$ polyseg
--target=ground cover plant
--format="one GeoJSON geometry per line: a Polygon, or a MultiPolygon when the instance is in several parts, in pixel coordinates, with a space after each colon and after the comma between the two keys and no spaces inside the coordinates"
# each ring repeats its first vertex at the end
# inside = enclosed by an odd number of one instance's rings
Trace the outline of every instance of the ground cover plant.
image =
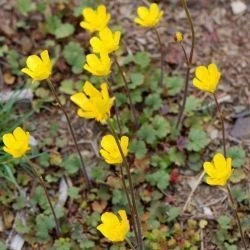
{"type": "MultiPolygon", "coordinates": [[[[1,137],[0,168],[1,185],[0,190],[0,249],[109,249],[113,250],[120,249],[249,249],[249,193],[247,189],[248,165],[248,154],[246,145],[231,135],[239,133],[236,124],[230,134],[227,125],[233,111],[227,108],[221,98],[227,91],[229,83],[225,80],[227,73],[220,59],[209,56],[197,59],[196,50],[203,38],[197,18],[192,16],[193,3],[185,0],[153,3],[146,1],[121,3],[120,1],[74,1],[34,2],[27,0],[4,4],[2,15],[14,7],[14,30],[4,22],[1,28],[4,34],[0,39],[3,45],[0,49],[3,81],[0,116],[1,137]],[[170,20],[175,15],[181,15],[181,22],[170,20]],[[10,99],[7,94],[8,90],[14,93],[10,99]],[[12,39],[16,34],[21,40],[12,39]],[[168,33],[166,37],[164,26],[168,33]]],[[[235,119],[247,116],[241,114],[242,106],[230,103],[237,108],[235,119]]],[[[213,44],[213,35],[208,44],[213,44]]],[[[206,4],[205,0],[199,4],[206,4]]]]}

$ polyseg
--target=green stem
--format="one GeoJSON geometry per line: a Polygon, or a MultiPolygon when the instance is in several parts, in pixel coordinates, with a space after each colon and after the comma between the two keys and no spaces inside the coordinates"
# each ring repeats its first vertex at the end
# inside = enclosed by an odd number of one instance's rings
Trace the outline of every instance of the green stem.
{"type": "MultiPolygon", "coordinates": [[[[137,240],[138,242],[139,237],[138,236],[136,225],[135,219],[133,215],[134,215],[134,210],[130,199],[129,192],[126,185],[124,172],[123,171],[122,165],[120,165],[121,178],[123,186],[123,188],[125,192],[128,202],[129,207],[132,220],[132,222],[135,234],[137,240]]],[[[136,243],[140,244],[139,243],[139,242],[136,243]]]]}
{"type": "Polygon", "coordinates": [[[61,103],[61,102],[58,96],[55,88],[51,80],[49,79],[47,79],[48,84],[58,104],[58,105],[64,114],[66,118],[70,132],[74,142],[76,148],[80,159],[81,165],[81,170],[86,181],[89,189],[92,187],[92,184],[88,176],[85,164],[78,144],[77,141],[72,125],[69,117],[66,111],[61,103]]]}
{"type": "Polygon", "coordinates": [[[232,204],[233,210],[235,217],[236,218],[240,233],[241,237],[245,250],[249,249],[247,247],[247,246],[244,235],[241,225],[239,217],[237,212],[237,208],[235,204],[235,202],[232,195],[231,189],[229,185],[229,184],[226,185],[229,197],[230,200],[232,204]]]}
{"type": "Polygon", "coordinates": [[[161,41],[160,35],[157,29],[155,27],[154,30],[156,34],[157,39],[159,44],[161,57],[160,58],[160,62],[161,70],[160,79],[159,86],[162,87],[163,87],[163,83],[164,71],[164,60],[163,45],[161,41]]]}
{"type": "Polygon", "coordinates": [[[135,109],[130,93],[129,86],[127,85],[129,85],[124,72],[123,72],[122,68],[119,63],[117,59],[116,55],[114,55],[114,61],[118,68],[124,82],[125,86],[126,94],[128,98],[131,111],[133,121],[137,129],[138,127],[138,122],[135,109]]]}
{"type": "MultiPolygon", "coordinates": [[[[192,37],[191,48],[189,56],[187,63],[187,68],[185,80],[185,85],[183,101],[182,105],[180,109],[179,115],[177,121],[176,128],[178,129],[180,125],[181,124],[182,124],[183,117],[186,104],[186,102],[188,94],[188,90],[190,71],[192,63],[194,50],[195,44],[195,34],[193,22],[188,8],[187,5],[186,0],[182,0],[182,5],[185,11],[191,29],[192,37]]],[[[187,59],[187,56],[186,57],[187,59]]]]}
{"type": "Polygon", "coordinates": [[[223,115],[221,111],[220,106],[215,93],[213,94],[217,109],[217,111],[218,111],[221,122],[222,129],[223,145],[224,156],[226,159],[227,155],[226,148],[226,143],[225,128],[223,115]]]}
{"type": "MultiPolygon", "coordinates": [[[[114,102],[115,115],[117,124],[119,130],[120,136],[122,133],[122,128],[118,113],[118,108],[116,104],[116,102],[114,102]]],[[[107,82],[109,89],[109,91],[112,97],[116,97],[115,96],[111,87],[109,83],[109,81],[107,78],[107,82]]],[[[111,74],[110,80],[113,85],[114,81],[112,77],[112,76],[111,74]]]]}
{"type": "Polygon", "coordinates": [[[125,239],[128,244],[132,250],[136,250],[136,249],[128,238],[125,239]]]}
{"type": "Polygon", "coordinates": [[[122,150],[119,139],[113,127],[112,123],[108,120],[107,123],[115,139],[119,150],[123,160],[123,164],[125,167],[127,174],[129,183],[129,187],[131,195],[133,208],[134,212],[135,220],[137,225],[138,235],[139,249],[142,250],[144,249],[143,244],[142,237],[141,226],[140,222],[137,208],[136,203],[134,188],[131,175],[130,172],[129,165],[125,156],[122,150]]]}
{"type": "Polygon", "coordinates": [[[29,164],[32,169],[33,172],[38,180],[44,191],[50,207],[52,212],[53,217],[54,217],[56,228],[57,237],[60,237],[60,229],[59,222],[56,216],[55,211],[54,209],[48,193],[45,183],[41,175],[37,172],[36,168],[29,158],[26,156],[25,155],[25,159],[29,164]]]}

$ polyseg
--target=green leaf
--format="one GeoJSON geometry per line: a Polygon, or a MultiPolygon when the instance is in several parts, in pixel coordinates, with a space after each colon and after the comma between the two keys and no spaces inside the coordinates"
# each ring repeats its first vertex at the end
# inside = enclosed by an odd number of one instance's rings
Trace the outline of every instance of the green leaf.
{"type": "Polygon", "coordinates": [[[219,217],[218,222],[221,229],[223,229],[227,230],[232,228],[231,222],[231,218],[225,215],[223,215],[219,217]]]}
{"type": "Polygon", "coordinates": [[[152,120],[152,125],[154,129],[156,132],[156,136],[161,139],[165,137],[169,134],[171,129],[170,127],[170,123],[163,117],[159,115],[155,116],[152,120]]]}
{"type": "Polygon", "coordinates": [[[150,124],[144,123],[141,127],[138,132],[138,135],[141,140],[145,141],[149,144],[154,144],[156,141],[156,134],[152,125],[150,124]]]}
{"type": "Polygon", "coordinates": [[[72,68],[72,72],[76,74],[78,74],[82,72],[83,70],[83,66],[85,62],[85,56],[84,51],[79,43],[71,41],[64,47],[63,51],[63,55],[66,61],[72,68]]]}
{"type": "Polygon", "coordinates": [[[47,241],[49,240],[50,236],[49,237],[49,232],[55,225],[55,223],[52,217],[51,216],[47,216],[43,214],[39,214],[36,218],[36,230],[35,228],[36,236],[37,240],[42,242],[47,241]]]}
{"type": "Polygon", "coordinates": [[[80,188],[72,186],[72,188],[71,186],[68,190],[68,195],[71,197],[69,198],[76,199],[80,198],[79,191],[80,193],[80,188]]]}
{"type": "Polygon", "coordinates": [[[23,234],[29,233],[31,229],[23,219],[19,218],[15,220],[15,229],[18,233],[23,234]]]}
{"type": "Polygon", "coordinates": [[[53,246],[53,249],[56,250],[70,250],[72,249],[72,245],[70,241],[70,238],[58,238],[60,239],[55,240],[55,242],[53,246]]]}
{"type": "Polygon", "coordinates": [[[0,250],[7,250],[7,246],[5,245],[6,244],[1,241],[0,242],[0,250]]]}
{"type": "Polygon", "coordinates": [[[45,25],[46,31],[51,34],[55,35],[55,31],[60,27],[62,23],[60,18],[58,16],[54,15],[52,16],[47,17],[45,25]]]}
{"type": "Polygon", "coordinates": [[[69,36],[73,34],[75,30],[74,26],[72,24],[68,23],[63,23],[65,24],[62,24],[56,29],[54,34],[58,40],[59,39],[64,38],[69,36]]]}
{"type": "Polygon", "coordinates": [[[73,80],[67,79],[65,81],[64,79],[61,83],[61,86],[59,87],[59,91],[62,93],[66,94],[71,95],[75,93],[74,87],[74,83],[73,80]]]}
{"type": "Polygon", "coordinates": [[[182,76],[173,76],[169,77],[166,77],[164,80],[166,86],[168,91],[168,95],[173,96],[177,95],[182,89],[184,82],[184,80],[182,76]]]}
{"type": "Polygon", "coordinates": [[[18,0],[17,5],[18,10],[25,16],[27,16],[28,12],[32,11],[31,10],[32,4],[31,0],[18,0]]]}
{"type": "Polygon", "coordinates": [[[173,221],[180,215],[181,209],[178,207],[170,207],[169,211],[168,212],[168,217],[167,221],[169,222],[173,221]]]}
{"type": "Polygon", "coordinates": [[[245,153],[244,149],[240,146],[236,146],[234,147],[230,147],[227,152],[228,157],[231,157],[232,159],[232,166],[235,168],[239,168],[243,166],[244,164],[246,154],[245,153]]]}
{"type": "Polygon", "coordinates": [[[202,100],[201,102],[201,100],[197,98],[192,95],[190,96],[188,96],[187,99],[185,109],[185,113],[188,114],[193,112],[199,108],[200,108],[202,100]]]}
{"type": "Polygon", "coordinates": [[[168,152],[168,156],[170,161],[174,163],[178,166],[184,166],[185,160],[185,158],[184,154],[179,151],[177,151],[177,148],[173,147],[171,147],[168,152]]]}
{"type": "Polygon", "coordinates": [[[208,145],[209,141],[209,139],[206,133],[202,130],[198,128],[191,128],[191,129],[188,136],[188,141],[187,146],[186,146],[189,151],[193,151],[197,152],[204,148],[208,145]]]}
{"type": "Polygon", "coordinates": [[[150,54],[146,52],[137,52],[134,57],[134,62],[142,68],[146,68],[150,63],[150,54]]]}
{"type": "Polygon", "coordinates": [[[151,185],[156,186],[160,189],[162,190],[167,188],[169,184],[169,175],[166,171],[162,170],[159,170],[151,174],[148,174],[146,178],[146,179],[151,185]]]}
{"type": "Polygon", "coordinates": [[[80,168],[80,162],[79,158],[77,154],[72,154],[68,156],[62,163],[62,167],[66,170],[69,175],[73,175],[77,173],[80,168]]]}
{"type": "Polygon", "coordinates": [[[167,154],[161,155],[154,154],[151,159],[150,162],[150,164],[154,167],[156,167],[162,169],[166,169],[170,166],[171,162],[170,162],[167,154]]]}
{"type": "Polygon", "coordinates": [[[12,73],[18,75],[20,74],[20,68],[19,64],[20,60],[20,55],[14,50],[9,50],[7,56],[7,62],[11,68],[12,73]]]}
{"type": "Polygon", "coordinates": [[[125,193],[122,191],[124,190],[114,189],[112,193],[112,204],[114,205],[125,206],[127,203],[127,201],[125,193]]]}
{"type": "Polygon", "coordinates": [[[146,97],[145,104],[148,105],[153,111],[154,109],[154,111],[159,109],[162,105],[162,101],[161,96],[157,93],[152,93],[154,94],[150,94],[146,97]]]}
{"type": "Polygon", "coordinates": [[[133,140],[134,141],[130,142],[130,145],[129,146],[130,152],[134,153],[137,159],[142,159],[147,153],[147,149],[144,141],[140,140],[133,140]]]}
{"type": "Polygon", "coordinates": [[[137,87],[143,84],[144,80],[144,78],[143,74],[139,73],[132,73],[130,77],[131,77],[131,83],[129,84],[129,88],[131,89],[135,89],[137,87]]]}

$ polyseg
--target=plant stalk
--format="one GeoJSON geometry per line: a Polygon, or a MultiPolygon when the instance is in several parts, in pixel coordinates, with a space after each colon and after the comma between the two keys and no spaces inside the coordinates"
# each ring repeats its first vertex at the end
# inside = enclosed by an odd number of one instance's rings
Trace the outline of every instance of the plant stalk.
{"type": "Polygon", "coordinates": [[[49,79],[47,79],[48,84],[58,104],[58,105],[63,112],[66,118],[70,132],[74,142],[76,148],[80,159],[81,167],[80,166],[83,175],[87,183],[88,188],[90,189],[92,186],[92,184],[88,176],[85,164],[78,144],[77,141],[70,119],[59,98],[57,94],[56,90],[51,80],[49,79]]]}
{"type": "Polygon", "coordinates": [[[136,250],[136,249],[128,238],[125,239],[128,244],[132,250],[136,250]]]}
{"type": "Polygon", "coordinates": [[[162,87],[163,87],[163,83],[164,71],[164,60],[163,45],[161,41],[160,35],[157,29],[158,28],[154,28],[154,32],[155,31],[158,42],[160,49],[161,58],[160,59],[161,68],[160,79],[159,86],[162,87]]]}
{"type": "Polygon", "coordinates": [[[237,212],[237,208],[235,204],[235,202],[232,195],[231,189],[228,183],[226,186],[228,193],[229,198],[232,204],[233,210],[235,217],[236,218],[240,233],[241,237],[245,250],[249,249],[247,247],[247,246],[244,235],[241,225],[239,217],[237,212]]]}
{"type": "Polygon", "coordinates": [[[59,222],[56,216],[55,211],[54,209],[48,193],[45,183],[41,175],[40,176],[36,169],[36,168],[29,158],[26,156],[25,155],[25,159],[29,164],[32,169],[32,170],[39,182],[43,189],[45,194],[54,218],[55,223],[56,227],[56,231],[57,237],[60,237],[60,229],[59,222]]]}
{"type": "Polygon", "coordinates": [[[137,225],[138,235],[139,249],[142,250],[144,249],[143,244],[142,237],[141,226],[140,222],[137,208],[136,203],[134,188],[131,175],[130,172],[129,165],[125,156],[122,150],[119,139],[113,127],[112,123],[108,120],[107,123],[115,139],[119,150],[123,160],[123,164],[126,170],[127,176],[128,176],[129,186],[130,191],[131,195],[132,202],[135,220],[137,225]]]}
{"type": "MultiPolygon", "coordinates": [[[[188,90],[190,71],[192,63],[194,50],[195,42],[195,34],[193,22],[188,8],[187,5],[186,0],[182,0],[182,5],[184,9],[190,26],[192,35],[191,42],[191,48],[189,56],[189,58],[185,55],[187,61],[187,57],[188,59],[187,64],[187,68],[185,80],[185,85],[183,101],[182,105],[180,109],[179,115],[177,121],[176,128],[178,129],[180,125],[182,123],[185,107],[188,94],[188,90]]],[[[185,52],[184,54],[186,54],[185,52]]],[[[184,50],[184,47],[183,48],[184,50]]]]}
{"type": "Polygon", "coordinates": [[[136,113],[134,103],[133,105],[132,99],[130,93],[129,86],[127,85],[129,85],[124,72],[123,72],[122,68],[119,63],[117,59],[116,55],[114,55],[114,61],[117,66],[120,73],[124,82],[125,86],[126,94],[128,98],[131,111],[132,118],[134,123],[137,129],[138,127],[138,122],[136,113]]]}
{"type": "MultiPolygon", "coordinates": [[[[123,173],[122,165],[120,165],[121,178],[122,180],[123,188],[125,192],[128,202],[129,207],[132,220],[132,222],[136,238],[137,242],[139,238],[138,236],[136,224],[134,216],[133,217],[134,212],[132,204],[130,199],[129,192],[126,185],[124,171],[123,173]]],[[[136,243],[139,244],[139,242],[136,243]]]]}
{"type": "Polygon", "coordinates": [[[223,149],[225,159],[227,157],[226,146],[226,141],[225,130],[224,119],[220,106],[215,93],[213,94],[217,109],[217,111],[218,111],[221,122],[222,129],[223,145],[223,149]]]}

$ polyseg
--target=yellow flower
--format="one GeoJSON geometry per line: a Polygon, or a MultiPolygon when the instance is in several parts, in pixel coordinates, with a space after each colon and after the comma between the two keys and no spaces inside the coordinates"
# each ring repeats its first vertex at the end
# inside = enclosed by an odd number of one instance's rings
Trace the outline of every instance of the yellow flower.
{"type": "Polygon", "coordinates": [[[111,241],[114,242],[120,242],[125,240],[126,236],[130,229],[130,227],[129,222],[127,218],[126,211],[124,210],[119,210],[118,213],[119,216],[115,215],[114,213],[108,212],[103,213],[101,217],[102,224],[100,224],[97,228],[103,235],[111,241]]]}
{"type": "Polygon", "coordinates": [[[90,82],[86,81],[83,87],[83,92],[80,92],[73,95],[70,98],[74,103],[80,107],[77,112],[78,116],[88,119],[96,119],[97,121],[104,122],[108,119],[110,115],[110,111],[114,101],[114,98],[110,98],[108,91],[108,86],[106,83],[102,83],[101,86],[101,91],[98,91],[90,82]]]}
{"type": "Polygon", "coordinates": [[[137,11],[138,17],[137,17],[133,20],[138,24],[144,27],[153,27],[157,25],[160,21],[162,17],[163,13],[163,11],[160,11],[159,7],[156,3],[152,3],[149,8],[147,8],[143,6],[138,7],[137,11]]]}
{"type": "MultiPolygon", "coordinates": [[[[101,146],[100,153],[104,159],[108,164],[119,164],[123,162],[122,156],[120,152],[114,136],[110,135],[106,135],[105,137],[104,135],[101,141],[101,146]]],[[[123,136],[122,135],[121,140],[119,140],[122,151],[124,155],[124,157],[126,157],[128,153],[128,147],[129,139],[127,136],[123,136]]]]}
{"type": "Polygon", "coordinates": [[[13,158],[18,158],[23,156],[29,149],[30,151],[29,142],[29,136],[30,138],[29,132],[24,131],[22,128],[18,127],[13,131],[13,135],[12,133],[8,133],[3,135],[3,142],[5,146],[4,145],[3,150],[13,156],[13,158]]]}
{"type": "Polygon", "coordinates": [[[86,56],[86,60],[87,62],[84,66],[83,68],[91,73],[96,76],[106,76],[110,74],[111,62],[110,58],[107,53],[100,52],[100,57],[94,54],[90,54],[86,56]]]}
{"type": "Polygon", "coordinates": [[[183,40],[183,34],[180,32],[176,32],[175,37],[175,41],[181,43],[183,40]]]}
{"type": "Polygon", "coordinates": [[[220,153],[217,153],[213,158],[213,162],[205,162],[203,165],[205,173],[209,176],[206,178],[206,182],[210,185],[214,185],[225,186],[229,178],[231,177],[232,173],[232,166],[231,168],[232,163],[232,159],[228,157],[228,158],[224,159],[226,158],[220,153]]]}
{"type": "Polygon", "coordinates": [[[93,10],[92,8],[84,8],[82,12],[84,19],[80,24],[81,27],[90,31],[90,32],[99,31],[106,27],[110,19],[110,14],[106,12],[106,7],[103,5],[99,5],[97,8],[97,10],[93,10]]]}
{"type": "Polygon", "coordinates": [[[212,93],[214,93],[220,80],[221,74],[215,64],[209,64],[208,67],[204,66],[200,66],[196,68],[195,74],[195,78],[193,80],[193,85],[201,90],[206,91],[212,93]]]}
{"type": "Polygon", "coordinates": [[[20,70],[24,73],[28,75],[35,81],[35,80],[38,81],[44,80],[50,77],[52,70],[52,64],[47,50],[45,50],[41,52],[40,57],[39,57],[36,55],[32,55],[27,58],[26,63],[27,67],[20,70]]]}
{"type": "Polygon", "coordinates": [[[98,53],[102,52],[111,53],[119,49],[119,45],[121,33],[120,31],[117,31],[113,33],[112,32],[108,27],[106,27],[99,32],[99,37],[95,37],[91,38],[90,43],[92,47],[94,53],[98,53]]]}

